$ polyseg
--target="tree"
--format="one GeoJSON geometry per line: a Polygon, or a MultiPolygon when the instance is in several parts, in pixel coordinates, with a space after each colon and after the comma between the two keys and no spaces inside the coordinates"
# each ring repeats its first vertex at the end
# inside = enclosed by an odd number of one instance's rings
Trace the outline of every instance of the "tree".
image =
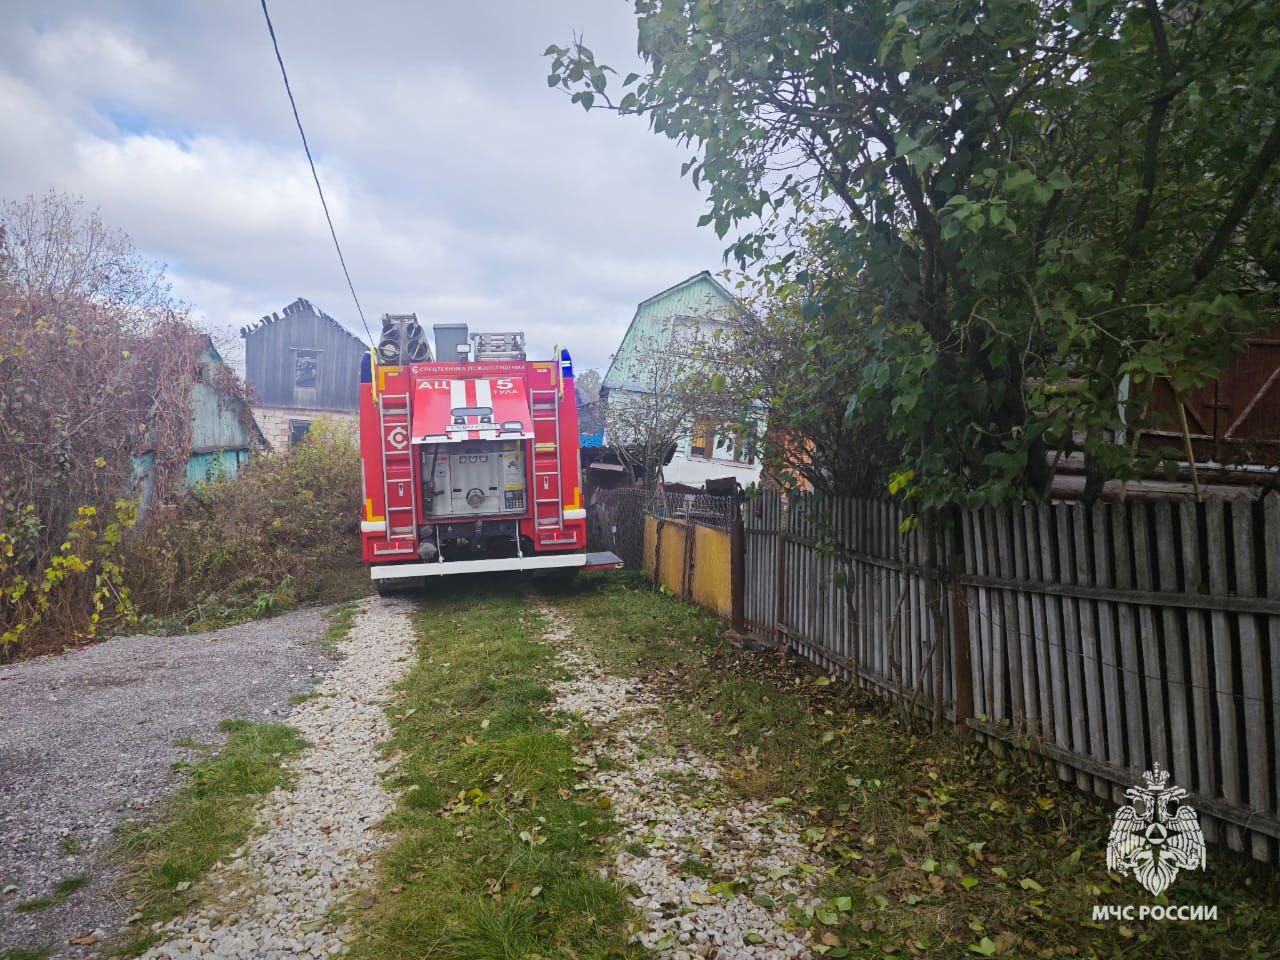
{"type": "Polygon", "coordinates": [[[153,497],[162,502],[184,482],[192,422],[188,399],[204,337],[187,322],[184,308],[169,296],[162,269],[140,257],[123,234],[108,230],[94,213],[85,214],[79,202],[56,194],[0,206],[0,637],[12,641],[35,620],[48,617],[55,585],[59,604],[82,607],[65,621],[84,624],[85,607],[93,606],[94,623],[105,594],[120,586],[115,556],[123,529],[133,523],[133,454],[154,452],[153,497]]]}
{"type": "Polygon", "coordinates": [[[153,323],[158,315],[185,313],[174,299],[163,268],[139,256],[125,232],[107,227],[96,211],[85,211],[84,200],[52,191],[40,197],[29,196],[21,201],[9,201],[0,206],[0,277],[9,289],[19,291],[29,299],[53,306],[72,300],[110,304],[130,315],[142,327],[153,323]]]}
{"type": "Polygon", "coordinates": [[[605,410],[605,437],[608,444],[646,489],[653,489],[661,480],[663,467],[680,441],[689,437],[698,417],[700,399],[687,387],[690,371],[688,361],[670,352],[668,343],[650,337],[637,342],[635,362],[629,372],[631,387],[609,390],[605,410]]]}
{"type": "Polygon", "coordinates": [[[706,423],[718,426],[743,420],[738,409],[732,405],[733,397],[722,389],[716,389],[715,358],[706,352],[706,338],[694,327],[686,327],[666,337],[650,336],[637,339],[627,373],[629,387],[609,390],[605,412],[606,441],[646,488],[653,488],[662,480],[662,469],[676,447],[706,423]]]}
{"type": "Polygon", "coordinates": [[[762,296],[742,310],[736,322],[705,342],[703,354],[718,373],[712,381],[720,409],[744,411],[754,423],[768,425],[762,436],[736,423],[763,462],[766,476],[784,487],[805,486],[829,495],[871,496],[883,493],[897,460],[886,443],[886,422],[846,418],[846,390],[860,382],[861,372],[869,361],[867,342],[843,325],[831,324],[824,313],[807,316],[800,301],[783,293],[762,296]]]}
{"type": "Polygon", "coordinates": [[[593,403],[599,400],[601,389],[602,377],[597,369],[588,369],[575,374],[575,394],[580,403],[593,403]]]}
{"type": "Polygon", "coordinates": [[[921,503],[980,502],[1047,491],[1054,458],[1080,448],[1088,461],[1092,494],[1107,476],[1132,476],[1153,466],[1137,436],[1156,421],[1150,398],[1156,378],[1167,377],[1181,396],[1213,378],[1246,333],[1266,324],[1278,298],[1274,233],[1280,141],[1280,18],[1261,0],[1178,2],[1099,0],[872,0],[850,6],[818,0],[636,0],[640,52],[648,71],[623,78],[617,100],[610,70],[580,41],[549,48],[550,82],[583,107],[645,116],[654,131],[696,148],[684,171],[709,194],[705,222],[723,235],[744,228],[729,250],[741,265],[754,267],[765,293],[822,322],[818,343],[859,341],[868,362],[837,385],[851,426],[885,423],[894,454],[921,503]]]}

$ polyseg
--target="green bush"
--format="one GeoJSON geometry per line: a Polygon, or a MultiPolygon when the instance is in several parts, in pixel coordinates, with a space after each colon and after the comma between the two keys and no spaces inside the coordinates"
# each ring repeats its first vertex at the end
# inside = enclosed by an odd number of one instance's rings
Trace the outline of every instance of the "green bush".
{"type": "Polygon", "coordinates": [[[346,426],[317,420],[303,442],[288,454],[256,458],[239,476],[201,485],[188,493],[175,507],[155,511],[128,547],[124,566],[133,602],[142,615],[194,627],[265,615],[301,601],[346,599],[368,588],[359,555],[360,464],[353,434],[346,426]]]}

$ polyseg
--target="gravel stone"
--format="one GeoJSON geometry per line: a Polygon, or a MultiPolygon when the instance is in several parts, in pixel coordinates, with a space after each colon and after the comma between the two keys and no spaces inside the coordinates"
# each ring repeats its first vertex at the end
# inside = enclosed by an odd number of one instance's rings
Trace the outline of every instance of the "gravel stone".
{"type": "Polygon", "coordinates": [[[155,803],[172,792],[182,779],[172,771],[173,763],[195,759],[197,752],[179,742],[216,743],[225,739],[216,727],[227,718],[282,719],[290,713],[289,697],[310,691],[313,681],[335,666],[316,643],[327,627],[323,608],[309,608],[213,632],[169,637],[137,636],[112,639],[72,652],[0,667],[0,900],[0,949],[49,947],[59,956],[83,956],[98,950],[94,944],[72,945],[69,938],[119,930],[133,911],[122,895],[119,869],[102,857],[121,821],[148,817],[155,803]],[[58,880],[87,873],[91,880],[61,904],[28,913],[12,910],[19,902],[49,896],[58,880]]]}
{"type": "Polygon", "coordinates": [[[350,929],[329,912],[342,901],[366,887],[372,875],[372,858],[389,838],[376,828],[393,807],[394,799],[381,780],[393,763],[380,755],[380,747],[391,735],[385,708],[393,687],[411,664],[413,630],[408,616],[415,606],[406,600],[366,600],[341,648],[342,662],[316,687],[318,696],[300,704],[288,721],[313,745],[287,764],[295,779],[290,789],[275,789],[257,812],[258,833],[225,861],[215,865],[197,887],[197,908],[161,928],[162,942],[142,955],[145,960],[197,956],[275,960],[308,955],[318,958],[344,953],[350,929]]]}
{"type": "Polygon", "coordinates": [[[598,728],[588,756],[577,758],[584,785],[609,799],[612,815],[621,827],[616,857],[602,873],[639,889],[632,902],[645,919],[632,938],[662,957],[743,960],[800,958],[812,955],[805,930],[788,931],[789,899],[800,908],[821,903],[811,894],[822,865],[799,838],[799,828],[790,816],[769,804],[732,797],[723,786],[726,771],[713,759],[688,749],[675,756],[652,756],[654,743],[662,743],[664,703],[640,682],[608,675],[574,646],[570,624],[553,609],[541,603],[539,609],[552,625],[545,638],[571,679],[551,684],[557,700],[547,709],[575,714],[598,728]],[[690,856],[705,863],[713,880],[681,873],[681,863],[690,856]],[[735,883],[732,895],[712,894],[707,888],[719,879],[735,883]],[[648,848],[649,856],[636,856],[624,848],[638,843],[648,848]],[[755,901],[766,896],[774,903],[771,910],[755,901]],[[760,937],[760,943],[746,943],[748,933],[760,937]],[[601,770],[599,760],[610,760],[601,770]]]}

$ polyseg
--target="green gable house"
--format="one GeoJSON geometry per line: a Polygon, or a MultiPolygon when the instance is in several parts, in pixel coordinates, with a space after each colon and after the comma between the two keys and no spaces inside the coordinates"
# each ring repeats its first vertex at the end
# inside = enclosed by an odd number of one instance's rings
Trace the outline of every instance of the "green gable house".
{"type": "MultiPolygon", "coordinates": [[[[602,395],[610,405],[661,390],[664,355],[687,337],[710,336],[726,327],[741,307],[729,291],[705,270],[640,302],[602,383],[602,395]]],[[[751,455],[733,446],[720,423],[699,422],[686,425],[670,463],[663,468],[663,481],[699,487],[709,480],[735,479],[744,488],[760,479],[760,466],[751,455]]],[[[606,431],[605,444],[611,443],[606,431]]]]}
{"type": "MultiPolygon", "coordinates": [[[[226,363],[207,336],[201,345],[196,371],[196,382],[192,384],[189,399],[192,421],[192,432],[184,485],[189,488],[201,483],[235,476],[249,460],[251,454],[264,451],[266,444],[248,406],[242,398],[226,391],[218,374],[226,363]]],[[[133,457],[133,495],[141,497],[143,509],[150,507],[153,493],[155,456],[154,451],[144,451],[133,457]]]]}

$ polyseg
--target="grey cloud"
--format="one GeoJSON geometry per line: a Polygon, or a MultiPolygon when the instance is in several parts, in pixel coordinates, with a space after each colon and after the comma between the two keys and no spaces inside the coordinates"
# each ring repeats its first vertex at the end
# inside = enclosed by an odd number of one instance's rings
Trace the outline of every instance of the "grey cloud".
{"type": "MultiPolygon", "coordinates": [[[[270,6],[356,285],[370,319],[385,311],[415,310],[429,322],[458,319],[491,328],[524,326],[536,351],[567,343],[581,365],[605,365],[638,301],[700,269],[719,267],[722,244],[709,231],[695,229],[702,198],[677,173],[688,151],[650,134],[639,120],[584,113],[545,85],[544,47],[581,28],[603,58],[624,70],[634,65],[634,24],[626,2],[368,3],[277,1],[270,6]]],[[[213,325],[231,327],[303,294],[354,329],[360,328],[334,257],[257,6],[252,3],[161,4],[84,2],[12,4],[0,46],[0,122],[15,135],[0,154],[0,194],[12,196],[53,187],[82,194],[151,255],[171,264],[176,289],[213,325]],[[143,135],[121,132],[106,116],[108,106],[148,121],[143,135]]]]}

